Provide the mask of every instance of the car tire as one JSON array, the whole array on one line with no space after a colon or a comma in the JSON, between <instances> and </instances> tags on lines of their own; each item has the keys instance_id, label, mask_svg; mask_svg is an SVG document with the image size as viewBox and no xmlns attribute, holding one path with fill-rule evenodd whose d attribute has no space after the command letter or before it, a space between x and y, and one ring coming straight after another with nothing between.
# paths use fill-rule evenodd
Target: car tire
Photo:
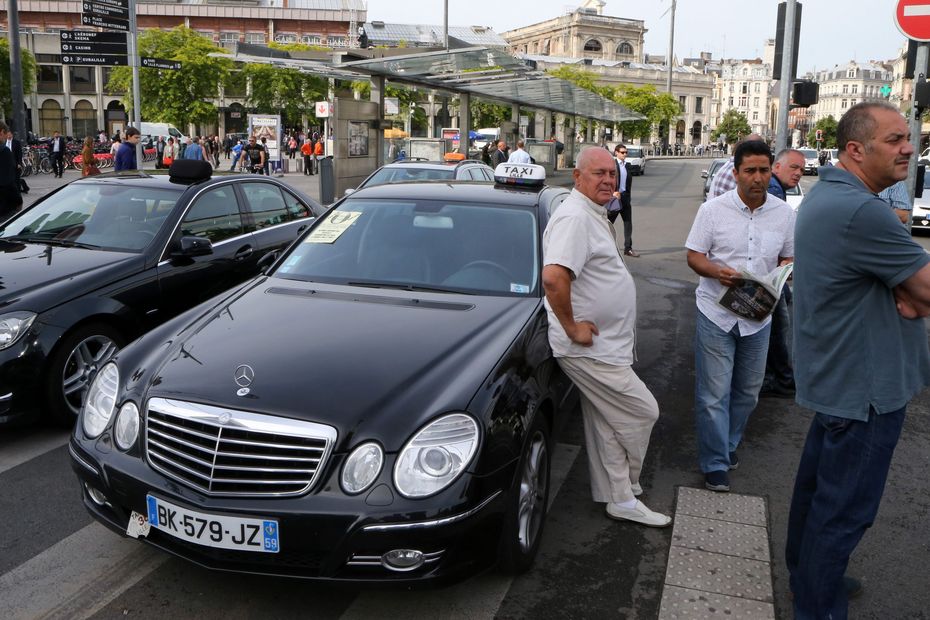
<instances>
[{"instance_id":1,"label":"car tire","mask_svg":"<svg viewBox=\"0 0 930 620\"><path fill-rule=\"evenodd\" d=\"M49 420L55 424L66 427L73 426L90 385L100 368L120 349L126 344L126 339L120 331L104 323L89 323L71 331L60 342L51 357L45 383L45 392L47 396L46 409Z\"/></svg>"},{"instance_id":2,"label":"car tire","mask_svg":"<svg viewBox=\"0 0 930 620\"><path fill-rule=\"evenodd\" d=\"M499 548L499 568L504 572L514 574L525 572L533 563L542 538L550 490L550 443L549 434L543 415L537 414L529 428L519 461L516 478L508 500L508 505L504 520Z\"/></svg>"}]
</instances>

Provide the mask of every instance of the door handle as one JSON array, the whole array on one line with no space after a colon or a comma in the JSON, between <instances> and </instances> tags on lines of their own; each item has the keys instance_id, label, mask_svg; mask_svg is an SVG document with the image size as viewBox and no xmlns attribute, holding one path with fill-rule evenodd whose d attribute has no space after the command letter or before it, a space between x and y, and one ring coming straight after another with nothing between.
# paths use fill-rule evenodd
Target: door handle
<instances>
[{"instance_id":1,"label":"door handle","mask_svg":"<svg viewBox=\"0 0 930 620\"><path fill-rule=\"evenodd\" d=\"M234 259L238 261L244 260L251 256L253 252L253 248L250 246L246 246L235 252Z\"/></svg>"},{"instance_id":2,"label":"door handle","mask_svg":"<svg viewBox=\"0 0 930 620\"><path fill-rule=\"evenodd\" d=\"M308 224L304 224L300 226L299 226L297 230L298 233L301 233L308 228Z\"/></svg>"}]
</instances>

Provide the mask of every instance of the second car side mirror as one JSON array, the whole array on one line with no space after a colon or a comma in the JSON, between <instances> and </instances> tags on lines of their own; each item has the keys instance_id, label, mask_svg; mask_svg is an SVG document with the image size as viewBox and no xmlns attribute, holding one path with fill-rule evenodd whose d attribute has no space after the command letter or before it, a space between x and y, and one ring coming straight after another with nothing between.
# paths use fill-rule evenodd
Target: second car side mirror
<instances>
[{"instance_id":1,"label":"second car side mirror","mask_svg":"<svg viewBox=\"0 0 930 620\"><path fill-rule=\"evenodd\" d=\"M707 170L702 170L701 173L701 177L702 179L706 179L708 177L708 173Z\"/></svg>"},{"instance_id":2,"label":"second car side mirror","mask_svg":"<svg viewBox=\"0 0 930 620\"><path fill-rule=\"evenodd\" d=\"M189 258L208 255L213 253L212 243L209 239L196 236L182 236L179 240L176 248L171 254L172 257L179 258Z\"/></svg>"},{"instance_id":3,"label":"second car side mirror","mask_svg":"<svg viewBox=\"0 0 930 620\"><path fill-rule=\"evenodd\" d=\"M356 191L354 188L347 188L344 193L344 195L348 196L349 195Z\"/></svg>"},{"instance_id":4,"label":"second car side mirror","mask_svg":"<svg viewBox=\"0 0 930 620\"><path fill-rule=\"evenodd\" d=\"M266 254L258 261L257 265L259 269L260 273L264 274L268 272L272 266L281 255L281 251L274 251Z\"/></svg>"}]
</instances>

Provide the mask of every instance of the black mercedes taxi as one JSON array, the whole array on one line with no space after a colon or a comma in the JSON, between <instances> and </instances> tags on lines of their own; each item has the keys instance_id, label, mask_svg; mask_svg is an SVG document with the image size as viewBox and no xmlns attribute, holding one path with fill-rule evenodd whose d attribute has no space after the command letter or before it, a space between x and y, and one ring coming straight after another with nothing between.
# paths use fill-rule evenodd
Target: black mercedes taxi
<instances>
[{"instance_id":1,"label":"black mercedes taxi","mask_svg":"<svg viewBox=\"0 0 930 620\"><path fill-rule=\"evenodd\" d=\"M510 571L527 570L538 550L546 511L552 438L578 399L551 354L541 282L541 238L551 211L566 198L568 190L541 185L545 173L537 166L501 164L495 185L453 182L383 185L354 192L321 217L265 273L153 330L115 355L96 375L69 447L88 512L117 533L134 537L200 565L221 570L349 582L438 583L496 564Z\"/></svg>"},{"instance_id":2,"label":"black mercedes taxi","mask_svg":"<svg viewBox=\"0 0 930 620\"><path fill-rule=\"evenodd\" d=\"M58 423L73 424L95 374L117 350L152 327L258 274L262 257L283 250L307 228L312 218L324 211L317 203L274 178L240 175L215 175L206 161L177 161L167 173L153 171L107 174L74 181L42 197L35 204L0 225L0 424L25 423L44 414Z\"/></svg>"}]
</instances>

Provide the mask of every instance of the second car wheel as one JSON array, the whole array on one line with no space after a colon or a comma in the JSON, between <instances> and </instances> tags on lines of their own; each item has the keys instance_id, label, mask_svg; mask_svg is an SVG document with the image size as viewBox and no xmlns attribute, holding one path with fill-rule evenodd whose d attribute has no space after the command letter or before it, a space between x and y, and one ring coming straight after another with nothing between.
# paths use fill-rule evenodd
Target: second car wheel
<instances>
[{"instance_id":1,"label":"second car wheel","mask_svg":"<svg viewBox=\"0 0 930 620\"><path fill-rule=\"evenodd\" d=\"M543 416L538 413L528 431L519 463L516 483L512 489L501 537L499 555L499 567L506 572L521 573L529 569L532 564L541 541L549 497L550 471L549 435Z\"/></svg>"},{"instance_id":2,"label":"second car wheel","mask_svg":"<svg viewBox=\"0 0 930 620\"><path fill-rule=\"evenodd\" d=\"M56 424L69 427L74 424L92 381L101 367L115 355L125 344L125 337L116 329L102 323L92 323L77 328L64 337L52 357L46 379L47 411L50 420Z\"/></svg>"}]
</instances>

